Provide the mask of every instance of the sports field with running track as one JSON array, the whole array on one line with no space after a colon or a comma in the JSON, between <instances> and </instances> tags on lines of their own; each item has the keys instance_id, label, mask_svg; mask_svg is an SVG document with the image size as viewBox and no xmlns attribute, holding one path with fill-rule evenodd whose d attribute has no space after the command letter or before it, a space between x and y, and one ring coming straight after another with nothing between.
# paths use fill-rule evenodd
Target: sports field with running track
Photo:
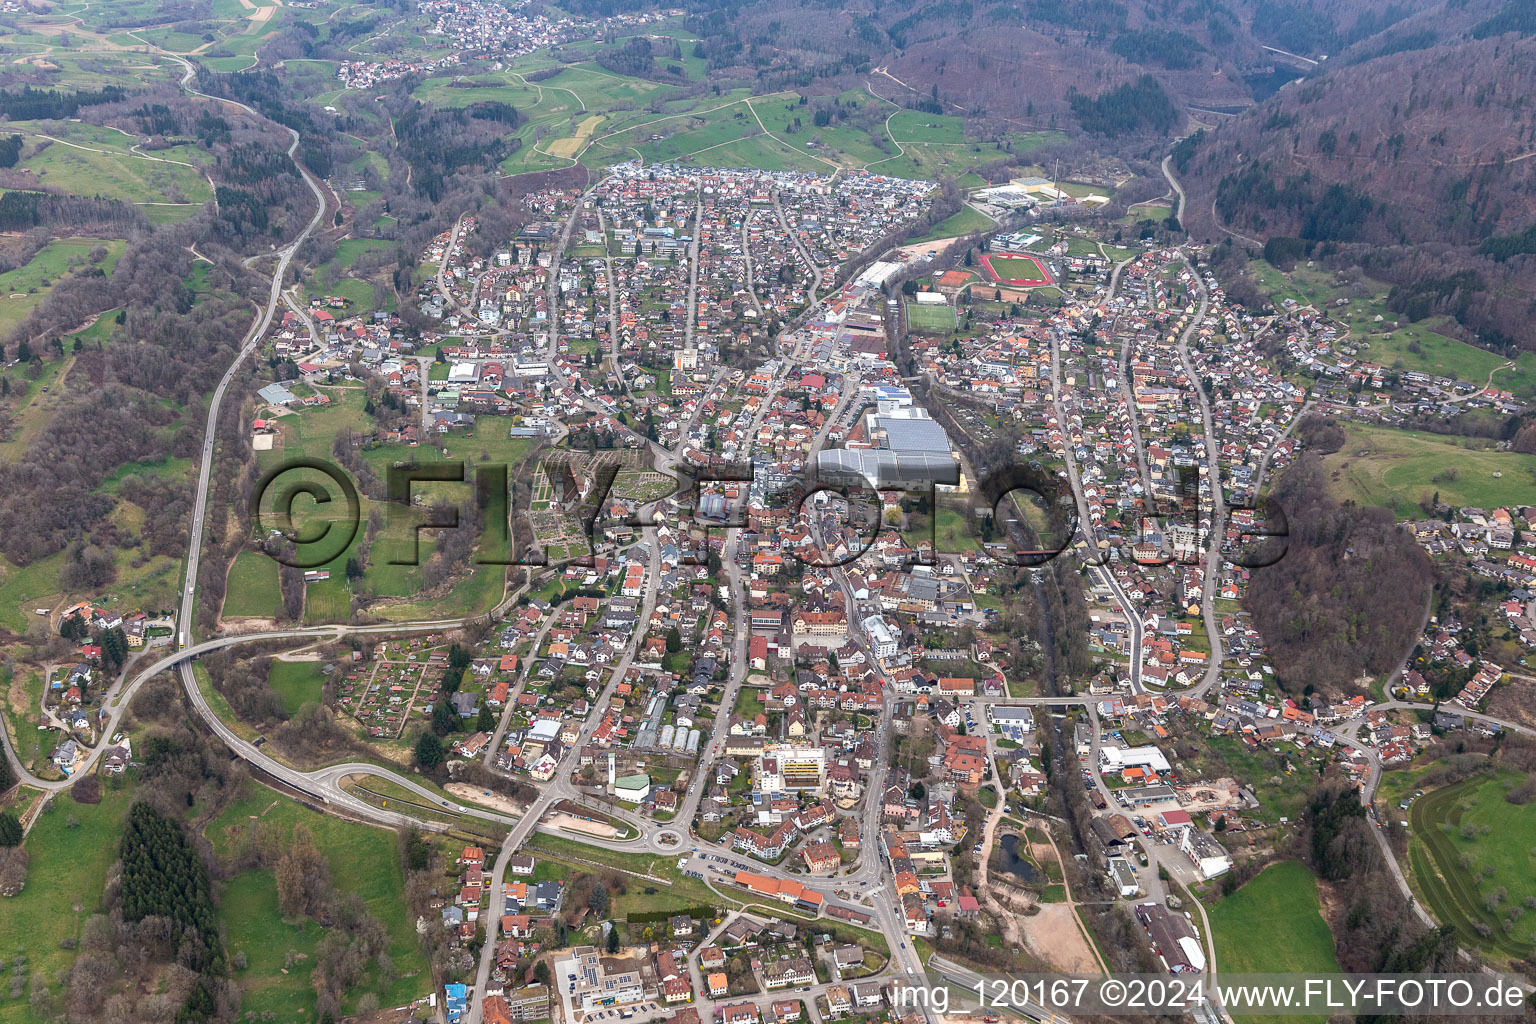
<instances>
[{"instance_id":1,"label":"sports field with running track","mask_svg":"<svg viewBox=\"0 0 1536 1024\"><path fill-rule=\"evenodd\" d=\"M1039 258L1027 255L1012 253L995 253L981 256L981 263L989 279L999 284L1014 287L1045 287L1055 283L1050 273Z\"/></svg>"}]
</instances>

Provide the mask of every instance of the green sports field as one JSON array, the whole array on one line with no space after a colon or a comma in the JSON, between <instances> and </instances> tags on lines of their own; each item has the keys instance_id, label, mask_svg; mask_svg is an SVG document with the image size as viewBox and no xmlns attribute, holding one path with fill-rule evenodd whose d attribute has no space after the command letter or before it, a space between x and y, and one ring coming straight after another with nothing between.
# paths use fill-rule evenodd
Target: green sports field
<instances>
[{"instance_id":1,"label":"green sports field","mask_svg":"<svg viewBox=\"0 0 1536 1024\"><path fill-rule=\"evenodd\" d=\"M955 329L957 323L955 311L948 303L938 304L922 304L914 301L910 301L905 304L909 330L933 332L949 332Z\"/></svg>"},{"instance_id":2,"label":"green sports field","mask_svg":"<svg viewBox=\"0 0 1536 1024\"><path fill-rule=\"evenodd\" d=\"M1038 268L1034 261L1030 259L1005 257L994 257L990 262L1001 278L1016 278L1033 276L1038 273Z\"/></svg>"},{"instance_id":3,"label":"green sports field","mask_svg":"<svg viewBox=\"0 0 1536 1024\"><path fill-rule=\"evenodd\" d=\"M1022 282L1049 285L1052 281L1049 270L1045 267L1043 262L1031 257L1011 255L989 255L982 258L982 265L990 271L990 276L999 283Z\"/></svg>"}]
</instances>

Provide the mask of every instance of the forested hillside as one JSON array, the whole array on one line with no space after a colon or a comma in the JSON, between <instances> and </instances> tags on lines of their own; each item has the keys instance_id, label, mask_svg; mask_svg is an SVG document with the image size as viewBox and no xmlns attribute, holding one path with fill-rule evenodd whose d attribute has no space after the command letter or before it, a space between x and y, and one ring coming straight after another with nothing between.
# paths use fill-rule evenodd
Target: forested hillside
<instances>
[{"instance_id":1,"label":"forested hillside","mask_svg":"<svg viewBox=\"0 0 1536 1024\"><path fill-rule=\"evenodd\" d=\"M1384 676L1397 668L1424 621L1433 574L1429 559L1387 510L1340 505L1331 498L1318 455L1307 453L1282 474L1272 495L1288 517L1288 545L1280 561L1255 572L1245 602L1266 639L1280 680L1294 695L1312 687L1327 693L1345 692L1367 678Z\"/></svg>"},{"instance_id":2,"label":"forested hillside","mask_svg":"<svg viewBox=\"0 0 1536 1024\"><path fill-rule=\"evenodd\" d=\"M770 90L793 88L829 94L865 85L912 108L1040 127L1077 127L1084 97L1099 97L1152 73L1177 104L1239 110L1274 87L1277 56L1248 30L1256 9L1242 0L1022 0L982 5L963 0L889 0L863 8L838 8L802 0L766 5L729 4L714 0L686 4L688 29L702 37L695 54L708 60L712 80ZM569 9L595 16L639 8L635 0L576 0ZM1272 24L1323 17L1308 7L1262 2ZM662 61L648 62L641 57L630 66L663 79ZM1133 124L1132 128L1165 131L1178 122Z\"/></svg>"},{"instance_id":3,"label":"forested hillside","mask_svg":"<svg viewBox=\"0 0 1536 1024\"><path fill-rule=\"evenodd\" d=\"M1536 41L1524 6L1471 0L1428 6L1336 53L1312 73L1243 115L1227 120L1180 155L1179 168L1190 197L1185 225L1198 236L1218 240L1234 233L1261 242L1286 238L1277 251L1291 259L1321 255L1359 263L1396 286L1391 307L1413 321L1438 312L1453 315L1471 339L1495 349L1536 346L1525 320L1536 291L1536 234L1536 113L1529 100L1536 91ZM1332 29L1319 35L1282 21L1276 38L1320 47L1349 39Z\"/></svg>"}]
</instances>

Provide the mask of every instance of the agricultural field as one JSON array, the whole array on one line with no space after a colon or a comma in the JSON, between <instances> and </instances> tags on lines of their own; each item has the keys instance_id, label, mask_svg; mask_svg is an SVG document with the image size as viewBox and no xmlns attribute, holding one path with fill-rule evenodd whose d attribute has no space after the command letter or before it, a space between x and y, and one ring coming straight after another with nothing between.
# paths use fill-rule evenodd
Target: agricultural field
<instances>
[{"instance_id":1,"label":"agricultural field","mask_svg":"<svg viewBox=\"0 0 1536 1024\"><path fill-rule=\"evenodd\" d=\"M46 30L48 34L37 55L30 58L12 57L17 61L24 61L41 70L52 72L55 77L77 88L94 89L107 85L145 85L170 82L180 79L182 68L169 58L145 53L114 53L98 49L91 52L73 52L57 47L58 30L57 26ZM72 18L68 18L67 30L78 44L92 37L78 31ZM21 51L18 35L7 35L7 42L13 53ZM127 45L142 46L139 42L130 39Z\"/></svg>"},{"instance_id":2,"label":"agricultural field","mask_svg":"<svg viewBox=\"0 0 1536 1024\"><path fill-rule=\"evenodd\" d=\"M667 86L644 79L617 75L592 64L578 64L569 66L560 73L536 84L540 89L569 91L588 111L599 112L606 111L618 104L629 104L637 107L645 105L658 95L666 95Z\"/></svg>"},{"instance_id":3,"label":"agricultural field","mask_svg":"<svg viewBox=\"0 0 1536 1024\"><path fill-rule=\"evenodd\" d=\"M339 891L356 893L387 929L393 969L386 978L374 967L354 994L353 1001L365 991L376 991L383 1006L399 1006L430 991L431 979L404 901L404 880L395 833L326 816L250 782L241 798L208 824L204 830L216 857L226 864L239 854L244 834L258 823L287 837L300 825L309 831L328 863L331 878ZM316 997L309 978L314 950L326 930L310 919L297 924L280 917L272 869L243 871L221 887L219 911L230 955L245 952L250 966L234 974L244 993L243 1011L274 1012L281 1021L312 1016ZM305 957L289 969L290 950Z\"/></svg>"},{"instance_id":4,"label":"agricultural field","mask_svg":"<svg viewBox=\"0 0 1536 1024\"><path fill-rule=\"evenodd\" d=\"M870 165L868 169L895 176L932 180L948 176L956 177L963 188L981 187L987 183L972 170L1014 155L1026 154L1040 147L1067 138L1063 133L1050 131L1015 131L999 137L969 138L965 136L963 118L953 115L939 115L901 108L884 100L888 119L884 131L899 153Z\"/></svg>"},{"instance_id":5,"label":"agricultural field","mask_svg":"<svg viewBox=\"0 0 1536 1024\"><path fill-rule=\"evenodd\" d=\"M1113 222L1123 227L1133 227L1147 221L1159 223L1172 215L1173 209L1167 201L1161 200L1147 202L1130 207L1125 215Z\"/></svg>"},{"instance_id":6,"label":"agricultural field","mask_svg":"<svg viewBox=\"0 0 1536 1024\"><path fill-rule=\"evenodd\" d=\"M271 663L267 682L269 688L283 698L286 709L290 715L296 714L303 705L309 703L318 703L321 699L325 675L322 670L324 663L320 661L297 660L289 661L274 659Z\"/></svg>"},{"instance_id":7,"label":"agricultural field","mask_svg":"<svg viewBox=\"0 0 1536 1024\"><path fill-rule=\"evenodd\" d=\"M802 104L800 95L792 93L755 97L748 101L750 115L785 145L830 167L863 167L881 163L899 154L895 144L878 121L870 128L861 127L859 114L868 106L877 113L881 105L866 94L851 92L838 97L838 110L850 112L847 120L835 120L825 126L815 126L809 102Z\"/></svg>"},{"instance_id":8,"label":"agricultural field","mask_svg":"<svg viewBox=\"0 0 1536 1024\"><path fill-rule=\"evenodd\" d=\"M511 103L527 119L511 134L522 146L502 163L503 172L513 174L564 167L578 161L596 169L639 156L648 162L830 173L839 169L865 168L882 174L923 179L966 175L971 169L1013 153L1027 152L1061 135L1049 132L1015 132L1002 139L964 139L962 118L909 112L858 89L836 97L843 116L817 127L809 100L791 91L754 96L743 88L717 95L687 96L678 86L611 73L593 63L570 64L550 78L530 83L524 75L556 66L546 50L520 58L504 72L427 79L414 94L435 105L457 107L488 99ZM679 61L689 81L704 77L704 61L691 55L692 36L675 27L659 33L679 38L685 56ZM962 211L957 234L991 225L980 213Z\"/></svg>"},{"instance_id":9,"label":"agricultural field","mask_svg":"<svg viewBox=\"0 0 1536 1024\"><path fill-rule=\"evenodd\" d=\"M763 135L757 135L714 147L688 155L684 162L693 166L705 167L720 166L772 170L798 170L826 174L836 169L832 166L821 162L816 158L803 156L798 151L774 138Z\"/></svg>"},{"instance_id":10,"label":"agricultural field","mask_svg":"<svg viewBox=\"0 0 1536 1024\"><path fill-rule=\"evenodd\" d=\"M273 618L279 614L279 566L274 559L258 551L244 550L237 555L229 571L224 602L221 614L226 619L248 617Z\"/></svg>"},{"instance_id":11,"label":"agricultural field","mask_svg":"<svg viewBox=\"0 0 1536 1024\"><path fill-rule=\"evenodd\" d=\"M481 102L493 101L513 104L523 115L531 117L551 113L550 107L540 110L542 87L523 83L520 75L482 74L469 76L427 78L416 90L414 96L439 108L458 108ZM573 109L569 96L565 96L562 105L562 109Z\"/></svg>"},{"instance_id":12,"label":"agricultural field","mask_svg":"<svg viewBox=\"0 0 1536 1024\"><path fill-rule=\"evenodd\" d=\"M582 120L572 135L557 140L547 145L547 151L550 155L565 159L573 159L585 148L592 134L603 119L600 115L591 115Z\"/></svg>"},{"instance_id":13,"label":"agricultural field","mask_svg":"<svg viewBox=\"0 0 1536 1024\"><path fill-rule=\"evenodd\" d=\"M1340 450L1323 458L1330 489L1337 498L1392 509L1401 519L1422 516L1418 503L1438 497L1447 504L1486 507L1530 503L1536 493L1536 456L1493 450L1491 442L1345 422L1346 442Z\"/></svg>"},{"instance_id":14,"label":"agricultural field","mask_svg":"<svg viewBox=\"0 0 1536 1024\"><path fill-rule=\"evenodd\" d=\"M909 300L906 304L906 313L909 330L945 333L953 331L957 324L954 308L947 303L924 304Z\"/></svg>"},{"instance_id":15,"label":"agricultural field","mask_svg":"<svg viewBox=\"0 0 1536 1024\"><path fill-rule=\"evenodd\" d=\"M1217 963L1220 973L1327 973L1341 971L1334 952L1334 938L1322 914L1316 881L1309 869L1298 861L1285 861L1272 865L1209 910ZM1327 1017L1274 1017L1244 1016L1237 1019L1246 1022L1326 1021Z\"/></svg>"},{"instance_id":16,"label":"agricultural field","mask_svg":"<svg viewBox=\"0 0 1536 1024\"><path fill-rule=\"evenodd\" d=\"M139 137L111 127L81 121L20 120L11 122L7 127L32 138L28 141L37 146L47 139L53 140L53 144L73 149L105 151L108 155L128 160L158 160L188 165L195 170L214 161L212 153L195 144L181 143L146 149L139 144Z\"/></svg>"},{"instance_id":17,"label":"agricultural field","mask_svg":"<svg viewBox=\"0 0 1536 1024\"><path fill-rule=\"evenodd\" d=\"M1516 960L1530 956L1536 941L1536 915L1526 914L1526 900L1536 899L1536 803L1510 803L1506 795L1527 782L1524 774L1507 770L1493 775L1481 775L1428 793L1414 802L1409 815L1412 831L1409 858L1414 886L1438 921L1455 926L1460 940L1497 958Z\"/></svg>"},{"instance_id":18,"label":"agricultural field","mask_svg":"<svg viewBox=\"0 0 1536 1024\"><path fill-rule=\"evenodd\" d=\"M221 73L232 73L252 69L258 62L255 57L237 56L209 57L205 55L200 62L214 71Z\"/></svg>"},{"instance_id":19,"label":"agricultural field","mask_svg":"<svg viewBox=\"0 0 1536 1024\"><path fill-rule=\"evenodd\" d=\"M714 153L728 146L763 134L747 110L744 94L737 96L721 103L711 103L696 111L669 116L665 120L654 118L643 120L638 126L623 129L620 134L602 140L604 146L619 150L614 158L623 160L639 153L648 161L678 161ZM715 157L720 166L726 166L726 156Z\"/></svg>"}]
</instances>

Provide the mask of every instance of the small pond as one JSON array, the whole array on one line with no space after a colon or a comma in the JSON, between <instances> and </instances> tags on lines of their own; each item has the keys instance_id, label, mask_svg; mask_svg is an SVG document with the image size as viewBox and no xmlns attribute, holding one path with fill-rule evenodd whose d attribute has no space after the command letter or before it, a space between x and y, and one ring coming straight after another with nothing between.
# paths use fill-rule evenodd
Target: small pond
<instances>
[{"instance_id":1,"label":"small pond","mask_svg":"<svg viewBox=\"0 0 1536 1024\"><path fill-rule=\"evenodd\" d=\"M1020 856L1018 850L1020 838L1017 834L1006 834L999 840L1000 854L1000 869L1027 883L1035 883L1043 880L1037 867L1029 860Z\"/></svg>"}]
</instances>

